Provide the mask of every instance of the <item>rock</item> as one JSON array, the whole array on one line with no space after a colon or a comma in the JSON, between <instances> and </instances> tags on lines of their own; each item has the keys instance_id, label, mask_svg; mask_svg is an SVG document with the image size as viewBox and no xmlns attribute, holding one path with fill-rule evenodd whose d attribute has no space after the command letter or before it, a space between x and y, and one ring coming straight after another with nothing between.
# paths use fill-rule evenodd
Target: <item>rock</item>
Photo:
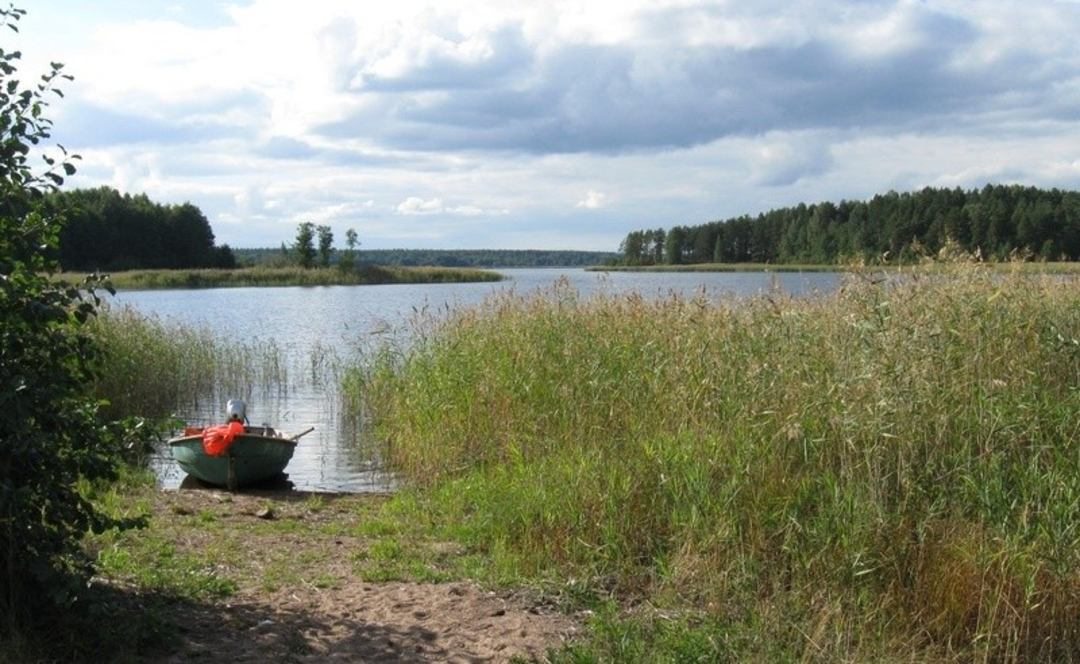
<instances>
[{"instance_id":1,"label":"rock","mask_svg":"<svg viewBox=\"0 0 1080 664\"><path fill-rule=\"evenodd\" d=\"M273 520L276 516L272 507L264 507L256 512L255 515L258 518L266 520Z\"/></svg>"},{"instance_id":2,"label":"rock","mask_svg":"<svg viewBox=\"0 0 1080 664\"><path fill-rule=\"evenodd\" d=\"M274 621L269 619L265 619L258 622L252 629L261 632L265 632L274 625Z\"/></svg>"}]
</instances>

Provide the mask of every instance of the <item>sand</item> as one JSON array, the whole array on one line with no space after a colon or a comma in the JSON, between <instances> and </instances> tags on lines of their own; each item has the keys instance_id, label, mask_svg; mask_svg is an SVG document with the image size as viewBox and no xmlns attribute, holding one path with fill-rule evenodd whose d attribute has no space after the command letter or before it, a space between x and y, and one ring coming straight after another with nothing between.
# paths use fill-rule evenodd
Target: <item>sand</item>
<instances>
[{"instance_id":1,"label":"sand","mask_svg":"<svg viewBox=\"0 0 1080 664\"><path fill-rule=\"evenodd\" d=\"M285 496L238 494L200 490L160 491L152 500L154 526L171 538L180 552L195 553L220 549L244 552L231 558L208 553L225 578L237 580L237 591L224 599L176 603L169 621L182 626L173 650L150 657L148 661L183 662L505 662L514 657L542 661L549 649L559 647L580 632L579 623L534 592L517 589L488 590L471 581L428 583L367 581L356 567L356 553L372 543L337 526L344 520L353 524L358 517L357 504L378 498L359 496L318 497L319 510L310 509L311 497L293 493ZM266 584L266 570L281 568L283 560L297 572L283 581ZM197 517L210 515L219 528L200 529ZM439 543L450 557L459 553L459 545ZM259 520L288 524L277 529Z\"/></svg>"}]
</instances>

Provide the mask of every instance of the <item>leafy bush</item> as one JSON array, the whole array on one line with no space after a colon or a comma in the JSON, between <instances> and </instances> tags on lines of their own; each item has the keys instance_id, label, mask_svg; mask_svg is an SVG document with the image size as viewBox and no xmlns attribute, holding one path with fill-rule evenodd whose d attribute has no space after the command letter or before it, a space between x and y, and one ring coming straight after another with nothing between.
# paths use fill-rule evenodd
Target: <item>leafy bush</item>
<instances>
[{"instance_id":1,"label":"leafy bush","mask_svg":"<svg viewBox=\"0 0 1080 664\"><path fill-rule=\"evenodd\" d=\"M88 396L99 351L82 326L95 314L99 302L94 291L100 280L90 277L78 288L49 280L49 274L56 271L55 253L61 219L42 211L42 195L57 188L76 169L61 146L59 159L45 155L46 170L32 169L28 162L31 151L50 136L51 123L44 115L49 94L60 94L53 84L67 77L58 63L36 82L26 86L16 78L20 53L0 49L0 617L0 633L16 634L29 625L31 617L40 622L57 613L53 609L72 602L90 574L89 562L80 553L79 541L89 528L102 528L108 524L77 491L78 479L113 478L121 444L115 430L99 421L96 402ZM0 12L0 24L14 30L24 11L13 7Z\"/></svg>"}]
</instances>

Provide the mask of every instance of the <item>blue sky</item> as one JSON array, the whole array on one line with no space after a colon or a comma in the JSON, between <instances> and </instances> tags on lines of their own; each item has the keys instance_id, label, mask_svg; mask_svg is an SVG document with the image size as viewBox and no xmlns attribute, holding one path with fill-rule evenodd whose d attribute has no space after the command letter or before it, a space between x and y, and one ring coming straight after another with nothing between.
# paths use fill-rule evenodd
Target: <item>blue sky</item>
<instances>
[{"instance_id":1,"label":"blue sky","mask_svg":"<svg viewBox=\"0 0 1080 664\"><path fill-rule=\"evenodd\" d=\"M862 199L884 191L937 186L979 187L989 182L1080 189L1080 1L919 1L517 2L376 2L265 0L178 2L166 0L34 0L18 34L2 37L24 51L24 72L43 71L48 60L61 60L76 78L51 110L57 140L84 157L71 186L107 185L164 202L193 202L207 213L218 240L240 248L290 243L300 221L331 225L338 237L355 227L365 248L540 248L613 250L630 229L700 223L806 201Z\"/></svg>"}]
</instances>

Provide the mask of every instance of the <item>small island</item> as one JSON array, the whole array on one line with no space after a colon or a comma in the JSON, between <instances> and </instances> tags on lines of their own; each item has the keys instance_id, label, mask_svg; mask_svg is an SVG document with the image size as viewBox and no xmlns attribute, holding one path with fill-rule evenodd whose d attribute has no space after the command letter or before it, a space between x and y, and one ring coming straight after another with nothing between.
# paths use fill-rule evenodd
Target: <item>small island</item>
<instances>
[{"instance_id":1,"label":"small island","mask_svg":"<svg viewBox=\"0 0 1080 664\"><path fill-rule=\"evenodd\" d=\"M411 267L366 265L347 270L334 267L305 269L285 266L258 266L227 269L223 268L132 270L108 273L109 281L114 288L121 290L184 289L249 287L363 285L435 283L492 282L503 280L503 276L495 271L466 268L434 267ZM58 278L69 283L81 283L89 273L66 272L58 274Z\"/></svg>"},{"instance_id":2,"label":"small island","mask_svg":"<svg viewBox=\"0 0 1080 664\"><path fill-rule=\"evenodd\" d=\"M293 245L260 254L257 260L240 260L229 244L216 245L213 231L204 213L190 202L178 205L156 203L144 195L123 194L109 187L49 192L46 205L67 217L59 238L59 259L64 270L58 278L69 283L79 283L89 274L107 274L112 287L124 290L148 289L293 286L364 285L400 283L447 283L500 281L503 277L498 272L467 267L379 265L360 260L358 235L352 228L345 231L345 250L334 249L334 234L329 226L299 223Z\"/></svg>"}]
</instances>

